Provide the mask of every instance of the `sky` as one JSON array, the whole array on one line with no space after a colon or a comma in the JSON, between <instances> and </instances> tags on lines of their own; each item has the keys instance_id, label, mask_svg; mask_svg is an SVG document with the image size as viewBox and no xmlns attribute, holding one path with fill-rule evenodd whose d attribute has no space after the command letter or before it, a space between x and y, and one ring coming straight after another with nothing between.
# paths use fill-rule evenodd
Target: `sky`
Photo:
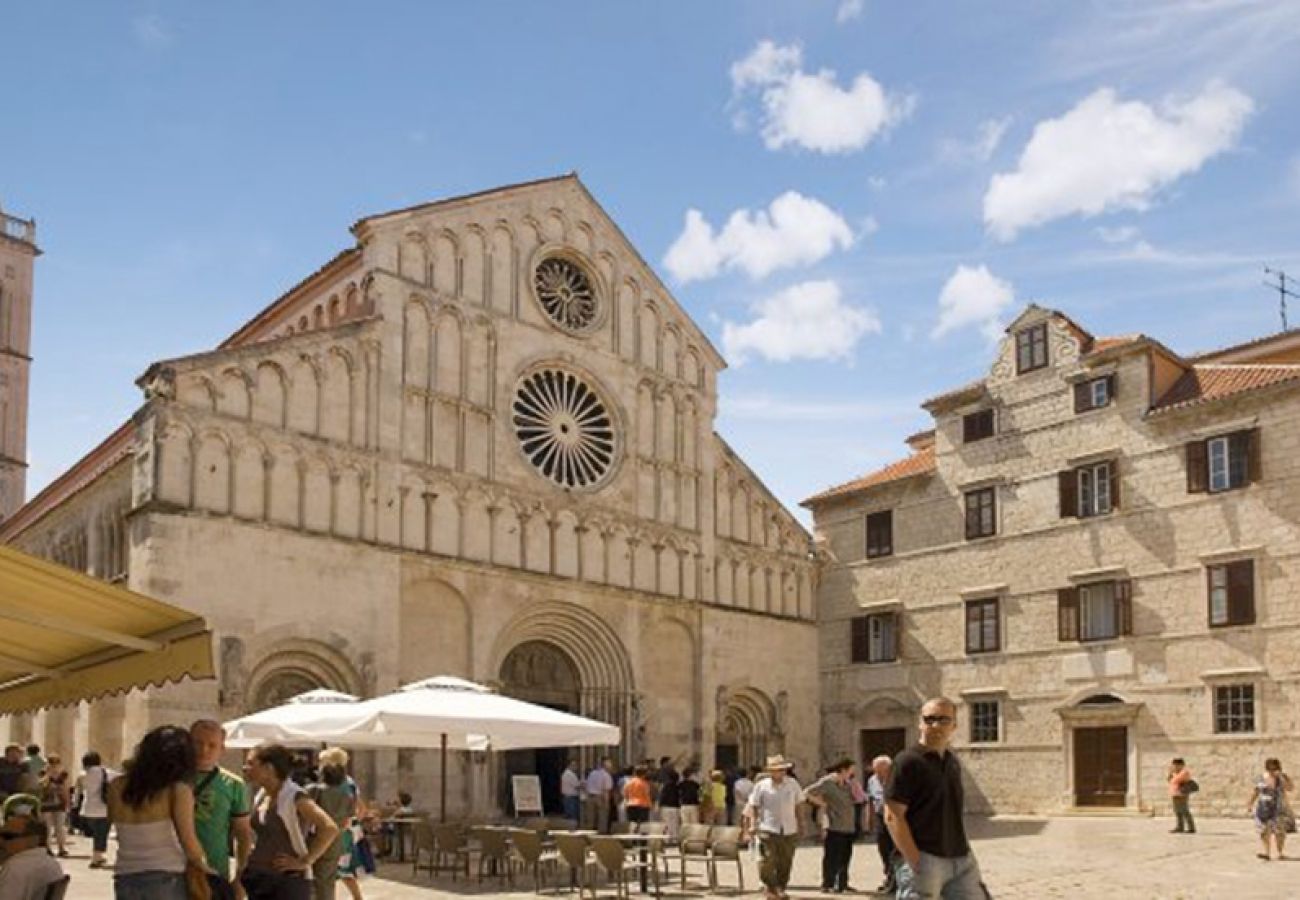
<instances>
[{"instance_id":1,"label":"sky","mask_svg":"<svg viewBox=\"0 0 1300 900\"><path fill-rule=\"evenodd\" d=\"M1098 336L1145 332L1180 352L1202 351L1279 331L1278 296L1263 285L1265 266L1300 276L1300 2L1249 0L1019 2L836 0L618 3L566 2L93 2L5 4L5 99L0 117L0 209L38 222L29 450L30 497L125 420L142 402L134 381L152 361L208 349L352 241L347 228L362 215L575 170L730 363L720 378L717 429L793 512L802 498L906 455L903 438L930 425L921 401L986 373L1000 330L1030 301L1062 310Z\"/></svg>"}]
</instances>

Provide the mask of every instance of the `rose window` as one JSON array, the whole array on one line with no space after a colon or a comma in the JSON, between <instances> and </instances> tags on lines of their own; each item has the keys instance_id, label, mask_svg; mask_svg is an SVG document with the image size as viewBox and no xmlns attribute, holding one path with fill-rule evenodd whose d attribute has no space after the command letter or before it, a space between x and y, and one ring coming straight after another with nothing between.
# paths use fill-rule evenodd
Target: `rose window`
<instances>
[{"instance_id":1,"label":"rose window","mask_svg":"<svg viewBox=\"0 0 1300 900\"><path fill-rule=\"evenodd\" d=\"M591 279L582 267L570 259L555 255L539 263L534 274L534 287L537 298L546 313L557 325L572 331L584 331L590 329L596 322L599 309L596 295Z\"/></svg>"},{"instance_id":2,"label":"rose window","mask_svg":"<svg viewBox=\"0 0 1300 900\"><path fill-rule=\"evenodd\" d=\"M612 414L596 391L577 376L565 370L545 368L528 375L519 385L513 404L513 424L522 452L538 472L565 489L590 487L602 481L612 469L615 459L616 440Z\"/></svg>"}]
</instances>

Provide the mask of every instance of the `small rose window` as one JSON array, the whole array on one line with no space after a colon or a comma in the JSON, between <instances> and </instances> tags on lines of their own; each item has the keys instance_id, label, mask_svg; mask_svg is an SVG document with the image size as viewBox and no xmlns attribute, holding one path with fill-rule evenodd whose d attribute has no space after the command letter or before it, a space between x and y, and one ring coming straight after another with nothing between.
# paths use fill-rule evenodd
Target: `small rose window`
<instances>
[{"instance_id":1,"label":"small rose window","mask_svg":"<svg viewBox=\"0 0 1300 900\"><path fill-rule=\"evenodd\" d=\"M582 266L565 256L553 256L542 260L537 266L534 275L534 290L539 303L554 323L567 330L574 332L583 332L589 330L597 323L599 308L596 292L591 278Z\"/></svg>"}]
</instances>

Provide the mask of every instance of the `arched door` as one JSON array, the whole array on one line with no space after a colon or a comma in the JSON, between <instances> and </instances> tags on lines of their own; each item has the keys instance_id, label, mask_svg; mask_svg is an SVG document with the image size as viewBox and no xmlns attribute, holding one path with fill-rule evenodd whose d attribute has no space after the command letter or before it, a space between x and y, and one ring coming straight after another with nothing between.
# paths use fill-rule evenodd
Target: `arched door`
<instances>
[{"instance_id":1,"label":"arched door","mask_svg":"<svg viewBox=\"0 0 1300 900\"><path fill-rule=\"evenodd\" d=\"M566 712L581 713L581 685L578 671L573 662L561 648L547 641L533 640L520 644L509 652L502 664L500 678L502 693L532 703ZM557 747L510 751L504 754L500 800L503 809L511 810L511 778L515 775L537 775L541 785L544 809L548 814L564 812L560 792L560 778L569 757L577 754L577 748Z\"/></svg>"}]
</instances>

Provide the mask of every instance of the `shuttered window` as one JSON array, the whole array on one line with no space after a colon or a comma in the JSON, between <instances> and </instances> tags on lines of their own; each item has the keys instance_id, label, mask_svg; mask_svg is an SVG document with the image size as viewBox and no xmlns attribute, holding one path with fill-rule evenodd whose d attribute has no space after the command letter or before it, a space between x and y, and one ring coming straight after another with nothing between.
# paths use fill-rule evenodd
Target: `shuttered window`
<instances>
[{"instance_id":1,"label":"shuttered window","mask_svg":"<svg viewBox=\"0 0 1300 900\"><path fill-rule=\"evenodd\" d=\"M996 499L995 488L991 487L965 493L965 535L968 540L996 535Z\"/></svg>"},{"instance_id":2,"label":"shuttered window","mask_svg":"<svg viewBox=\"0 0 1300 900\"><path fill-rule=\"evenodd\" d=\"M1214 627L1255 623L1254 584L1254 560L1239 560L1220 565L1212 565L1207 568L1209 610L1209 625Z\"/></svg>"},{"instance_id":3,"label":"shuttered window","mask_svg":"<svg viewBox=\"0 0 1300 900\"><path fill-rule=\"evenodd\" d=\"M868 514L866 521L866 557L871 558L889 556L893 553L892 538L892 510L887 510Z\"/></svg>"},{"instance_id":4,"label":"shuttered window","mask_svg":"<svg viewBox=\"0 0 1300 900\"><path fill-rule=\"evenodd\" d=\"M1075 384L1073 389L1074 399L1074 410L1076 414L1108 406L1115 398L1116 379L1113 374Z\"/></svg>"},{"instance_id":5,"label":"shuttered window","mask_svg":"<svg viewBox=\"0 0 1300 900\"><path fill-rule=\"evenodd\" d=\"M1261 480L1260 433L1258 428L1239 431L1203 440L1188 442L1185 446L1187 477L1187 489L1189 493L1218 492L1237 489Z\"/></svg>"},{"instance_id":6,"label":"shuttered window","mask_svg":"<svg viewBox=\"0 0 1300 900\"><path fill-rule=\"evenodd\" d=\"M1118 475L1118 463L1114 460L1066 470L1059 473L1060 513L1061 518L1088 517L1107 514L1119 506L1120 485Z\"/></svg>"},{"instance_id":7,"label":"shuttered window","mask_svg":"<svg viewBox=\"0 0 1300 900\"><path fill-rule=\"evenodd\" d=\"M1084 642L1111 639L1132 633L1131 583L1128 579L1091 583L1077 587L1063 588L1058 591L1058 640L1063 641L1075 641Z\"/></svg>"},{"instance_id":8,"label":"shuttered window","mask_svg":"<svg viewBox=\"0 0 1300 900\"><path fill-rule=\"evenodd\" d=\"M898 636L899 615L893 612L855 617L852 621L851 661L856 663L896 662L898 653Z\"/></svg>"},{"instance_id":9,"label":"shuttered window","mask_svg":"<svg viewBox=\"0 0 1300 900\"><path fill-rule=\"evenodd\" d=\"M995 415L994 410L990 408L965 415L963 419L963 443L970 443L992 437L995 431Z\"/></svg>"},{"instance_id":10,"label":"shuttered window","mask_svg":"<svg viewBox=\"0 0 1300 900\"><path fill-rule=\"evenodd\" d=\"M1017 373L1021 374L1045 367L1048 362L1047 339L1047 324L1043 323L1019 331L1016 335L1016 347Z\"/></svg>"}]
</instances>

